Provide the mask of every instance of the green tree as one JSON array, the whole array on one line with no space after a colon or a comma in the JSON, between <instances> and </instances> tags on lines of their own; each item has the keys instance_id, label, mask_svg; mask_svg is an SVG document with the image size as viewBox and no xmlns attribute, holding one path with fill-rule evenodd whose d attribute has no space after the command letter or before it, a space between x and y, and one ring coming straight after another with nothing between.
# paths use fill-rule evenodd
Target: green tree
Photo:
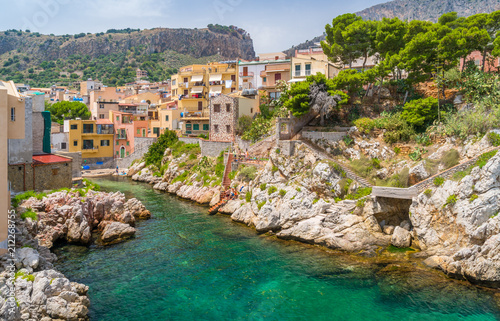
<instances>
[{"instance_id":1,"label":"green tree","mask_svg":"<svg viewBox=\"0 0 500 321\"><path fill-rule=\"evenodd\" d=\"M245 132L251 127L253 121L252 117L251 117L247 115L243 115L238 119L237 128L237 132L240 136Z\"/></svg>"},{"instance_id":2,"label":"green tree","mask_svg":"<svg viewBox=\"0 0 500 321\"><path fill-rule=\"evenodd\" d=\"M52 121L63 125L64 119L71 119L80 118L86 120L90 118L91 114L87 107L84 103L78 102L60 101L62 102L57 102L51 105L46 103L45 109L51 113L51 117Z\"/></svg>"},{"instance_id":3,"label":"green tree","mask_svg":"<svg viewBox=\"0 0 500 321\"><path fill-rule=\"evenodd\" d=\"M431 97L426 98L414 100L405 104L403 111L401 115L404 120L417 129L424 129L426 125L432 124L432 123L438 116L438 99Z\"/></svg>"}]
</instances>

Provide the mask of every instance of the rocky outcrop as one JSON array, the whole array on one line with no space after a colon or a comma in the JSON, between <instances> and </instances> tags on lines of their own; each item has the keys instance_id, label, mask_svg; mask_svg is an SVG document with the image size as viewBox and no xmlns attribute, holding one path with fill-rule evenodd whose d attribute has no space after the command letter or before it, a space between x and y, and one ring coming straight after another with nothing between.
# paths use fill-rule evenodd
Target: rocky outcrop
<instances>
[{"instance_id":1,"label":"rocky outcrop","mask_svg":"<svg viewBox=\"0 0 500 321\"><path fill-rule=\"evenodd\" d=\"M41 245L51 248L58 239L71 243L87 245L92 242L92 231L104 222L119 222L129 226L134 226L136 219L147 219L151 217L151 213L147 210L141 202L134 198L127 200L121 192L107 193L90 191L84 196L80 196L79 192L72 190L52 193L40 200L32 197L21 204L21 210L29 208L34 209L38 215L38 220L26 219L26 225L28 229L39 241ZM121 236L117 239L124 240Z\"/></svg>"},{"instance_id":2,"label":"rocky outcrop","mask_svg":"<svg viewBox=\"0 0 500 321\"><path fill-rule=\"evenodd\" d=\"M475 167L470 174L459 182L447 181L440 187L432 190L432 192L423 193L415 199L410 209L411 213L411 222L420 246L423 251L420 256L429 257L426 261L430 266L437 267L451 275L477 282L487 284L500 285L500 249L498 245L500 240L500 219L498 215L500 208L500 154L491 159L482 169Z\"/></svg>"},{"instance_id":3,"label":"rocky outcrop","mask_svg":"<svg viewBox=\"0 0 500 321\"><path fill-rule=\"evenodd\" d=\"M136 232L135 228L131 227L130 225L118 222L111 222L110 224L106 224L102 232L101 238L101 242L106 245L108 245L122 242L132 237Z\"/></svg>"}]
</instances>

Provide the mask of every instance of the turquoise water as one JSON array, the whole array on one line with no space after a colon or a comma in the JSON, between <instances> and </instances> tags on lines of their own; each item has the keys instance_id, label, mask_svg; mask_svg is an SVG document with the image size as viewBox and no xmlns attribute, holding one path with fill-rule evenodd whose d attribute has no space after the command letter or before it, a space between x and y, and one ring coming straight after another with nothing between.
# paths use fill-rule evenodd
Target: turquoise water
<instances>
[{"instance_id":1,"label":"turquoise water","mask_svg":"<svg viewBox=\"0 0 500 321\"><path fill-rule=\"evenodd\" d=\"M95 180L107 191L123 191L127 196L139 198L153 214L153 219L138 223L136 238L124 243L104 248L95 246L89 248L68 245L55 249L59 259L57 266L70 280L85 283L90 287L91 320L440 320L495 320L500 316L490 293L460 282L450 281L433 272L402 271L397 268L387 268L387 263L354 261L351 257L299 243L282 241L268 236L258 236L254 230L233 222L227 216L208 216L205 208L153 190L150 186L122 179L108 180Z\"/></svg>"}]
</instances>

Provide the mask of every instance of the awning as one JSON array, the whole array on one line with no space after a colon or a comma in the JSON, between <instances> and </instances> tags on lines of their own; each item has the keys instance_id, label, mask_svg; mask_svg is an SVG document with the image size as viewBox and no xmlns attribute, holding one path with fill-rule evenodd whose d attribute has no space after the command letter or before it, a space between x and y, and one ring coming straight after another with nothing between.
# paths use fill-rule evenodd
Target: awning
<instances>
[{"instance_id":1,"label":"awning","mask_svg":"<svg viewBox=\"0 0 500 321\"><path fill-rule=\"evenodd\" d=\"M222 79L222 74L212 74L214 75L210 75L209 81L221 81Z\"/></svg>"},{"instance_id":2,"label":"awning","mask_svg":"<svg viewBox=\"0 0 500 321\"><path fill-rule=\"evenodd\" d=\"M203 75L195 75L191 77L191 82L202 82L203 80Z\"/></svg>"},{"instance_id":3,"label":"awning","mask_svg":"<svg viewBox=\"0 0 500 321\"><path fill-rule=\"evenodd\" d=\"M211 86L210 89L210 93L213 94L220 94L222 91L222 86Z\"/></svg>"},{"instance_id":4,"label":"awning","mask_svg":"<svg viewBox=\"0 0 500 321\"><path fill-rule=\"evenodd\" d=\"M288 83L292 83L301 82L306 80L306 78L294 78L296 79L292 79L288 81Z\"/></svg>"},{"instance_id":5,"label":"awning","mask_svg":"<svg viewBox=\"0 0 500 321\"><path fill-rule=\"evenodd\" d=\"M191 93L194 94L199 94L203 93L203 91L204 87L194 87L191 89Z\"/></svg>"}]
</instances>

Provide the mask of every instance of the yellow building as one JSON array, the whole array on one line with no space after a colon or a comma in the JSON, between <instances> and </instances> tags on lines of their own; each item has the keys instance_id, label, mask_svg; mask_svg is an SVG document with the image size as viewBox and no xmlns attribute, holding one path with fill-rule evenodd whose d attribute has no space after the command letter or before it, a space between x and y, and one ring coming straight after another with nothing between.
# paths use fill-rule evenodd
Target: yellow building
<instances>
[{"instance_id":1,"label":"yellow building","mask_svg":"<svg viewBox=\"0 0 500 321\"><path fill-rule=\"evenodd\" d=\"M114 126L111 120L107 119L100 119L98 120L66 120L64 124L64 132L68 132L68 148L70 153L77 152L81 152L84 163L87 163L95 161L105 161L114 158Z\"/></svg>"},{"instance_id":2,"label":"yellow building","mask_svg":"<svg viewBox=\"0 0 500 321\"><path fill-rule=\"evenodd\" d=\"M180 130L180 110L174 108L175 104L170 103L166 103L157 107L153 117L150 120L150 127L151 133L150 137L158 137L159 135L163 134L165 130Z\"/></svg>"},{"instance_id":3,"label":"yellow building","mask_svg":"<svg viewBox=\"0 0 500 321\"><path fill-rule=\"evenodd\" d=\"M0 212L0 254L6 253L8 232L7 228L8 224L8 213L10 206L10 195L8 177L8 139L24 139L25 135L25 105L24 98L20 96L16 89L15 85L12 81L8 82L0 81Z\"/></svg>"},{"instance_id":4,"label":"yellow building","mask_svg":"<svg viewBox=\"0 0 500 321\"><path fill-rule=\"evenodd\" d=\"M238 78L238 68L237 61L211 63L204 65L192 65L181 68L178 74L172 76L171 88L173 101L177 101L177 106L181 113L182 127L182 134L189 135L196 135L208 133L209 115L209 98L224 94L229 94L237 91L239 87Z\"/></svg>"}]
</instances>

